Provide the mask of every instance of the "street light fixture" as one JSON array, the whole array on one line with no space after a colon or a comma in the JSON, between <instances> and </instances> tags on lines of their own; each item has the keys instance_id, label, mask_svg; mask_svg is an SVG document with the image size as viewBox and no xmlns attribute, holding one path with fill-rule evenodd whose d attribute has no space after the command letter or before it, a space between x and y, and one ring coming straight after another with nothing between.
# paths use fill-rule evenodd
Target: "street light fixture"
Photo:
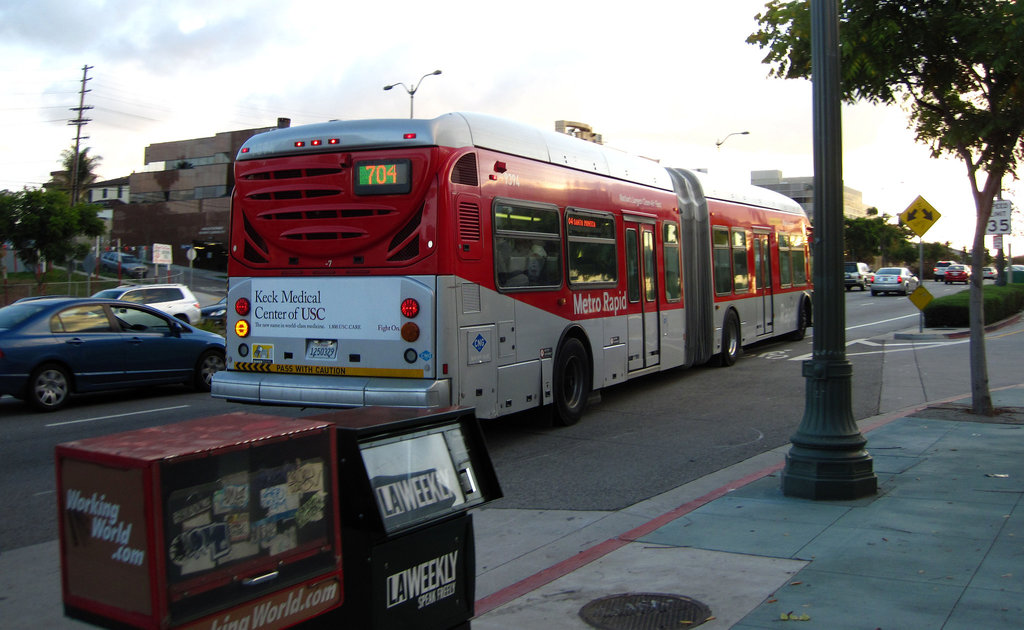
<instances>
[{"instance_id":1,"label":"street light fixture","mask_svg":"<svg viewBox=\"0 0 1024 630\"><path fill-rule=\"evenodd\" d=\"M716 149L720 149L720 148L725 142L728 138L734 135L748 135L751 133L748 131L744 131L740 132L734 132L727 135L722 139L715 142Z\"/></svg>"},{"instance_id":2,"label":"street light fixture","mask_svg":"<svg viewBox=\"0 0 1024 630\"><path fill-rule=\"evenodd\" d=\"M442 70L438 69L430 73L423 75L415 85L414 87L410 88L405 83L399 82L382 87L385 92L397 86L401 86L406 90L410 97L410 119L413 119L413 106L414 96L423 80L427 77L442 74Z\"/></svg>"}]
</instances>

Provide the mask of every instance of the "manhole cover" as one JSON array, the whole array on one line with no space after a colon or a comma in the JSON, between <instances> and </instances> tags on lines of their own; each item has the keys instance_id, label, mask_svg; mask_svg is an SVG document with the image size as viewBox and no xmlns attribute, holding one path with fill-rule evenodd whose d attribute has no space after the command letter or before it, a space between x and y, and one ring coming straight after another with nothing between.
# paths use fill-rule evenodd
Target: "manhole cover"
<instances>
[{"instance_id":1,"label":"manhole cover","mask_svg":"<svg viewBox=\"0 0 1024 630\"><path fill-rule=\"evenodd\" d=\"M696 600L684 596L649 593L627 593L608 596L590 602L580 609L579 615L588 625L603 630L651 630L691 628L704 623L712 614L708 606Z\"/></svg>"}]
</instances>

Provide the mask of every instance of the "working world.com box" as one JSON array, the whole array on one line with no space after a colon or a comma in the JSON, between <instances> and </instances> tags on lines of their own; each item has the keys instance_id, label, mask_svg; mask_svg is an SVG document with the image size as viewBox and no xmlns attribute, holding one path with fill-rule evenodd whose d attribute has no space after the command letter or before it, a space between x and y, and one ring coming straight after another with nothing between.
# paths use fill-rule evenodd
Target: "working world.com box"
<instances>
[{"instance_id":1,"label":"working world.com box","mask_svg":"<svg viewBox=\"0 0 1024 630\"><path fill-rule=\"evenodd\" d=\"M56 450L63 598L66 615L104 626L151 628L283 628L340 606L343 596L337 488L335 427L330 423L244 413L235 413L60 444Z\"/></svg>"}]
</instances>

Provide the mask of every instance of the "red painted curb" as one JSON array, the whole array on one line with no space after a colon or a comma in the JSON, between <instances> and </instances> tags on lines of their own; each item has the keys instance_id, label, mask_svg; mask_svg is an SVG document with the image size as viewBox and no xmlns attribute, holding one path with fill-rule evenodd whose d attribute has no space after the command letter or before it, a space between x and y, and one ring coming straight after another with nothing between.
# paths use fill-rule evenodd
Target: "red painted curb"
<instances>
[{"instance_id":1,"label":"red painted curb","mask_svg":"<svg viewBox=\"0 0 1024 630\"><path fill-rule=\"evenodd\" d=\"M676 519L734 490L782 469L784 464L780 463L745 476L678 507L614 538L609 539L556 564L475 602L475 616L483 615L536 589L573 572L590 563L622 547Z\"/></svg>"}]
</instances>

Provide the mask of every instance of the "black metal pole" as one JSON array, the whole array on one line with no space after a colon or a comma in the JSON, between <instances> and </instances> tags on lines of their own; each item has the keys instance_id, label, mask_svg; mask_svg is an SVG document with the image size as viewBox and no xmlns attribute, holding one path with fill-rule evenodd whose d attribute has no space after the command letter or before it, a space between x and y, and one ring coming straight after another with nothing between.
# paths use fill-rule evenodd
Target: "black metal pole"
<instances>
[{"instance_id":1,"label":"black metal pole","mask_svg":"<svg viewBox=\"0 0 1024 630\"><path fill-rule=\"evenodd\" d=\"M845 290L843 280L843 201L838 0L811 0L815 214L814 237L814 326L812 358L803 364L803 375L806 380L805 412L800 425L791 439L792 445L781 477L784 495L819 500L853 499L873 494L878 490L871 457L865 449L866 443L852 416L852 368L845 355Z\"/></svg>"}]
</instances>

